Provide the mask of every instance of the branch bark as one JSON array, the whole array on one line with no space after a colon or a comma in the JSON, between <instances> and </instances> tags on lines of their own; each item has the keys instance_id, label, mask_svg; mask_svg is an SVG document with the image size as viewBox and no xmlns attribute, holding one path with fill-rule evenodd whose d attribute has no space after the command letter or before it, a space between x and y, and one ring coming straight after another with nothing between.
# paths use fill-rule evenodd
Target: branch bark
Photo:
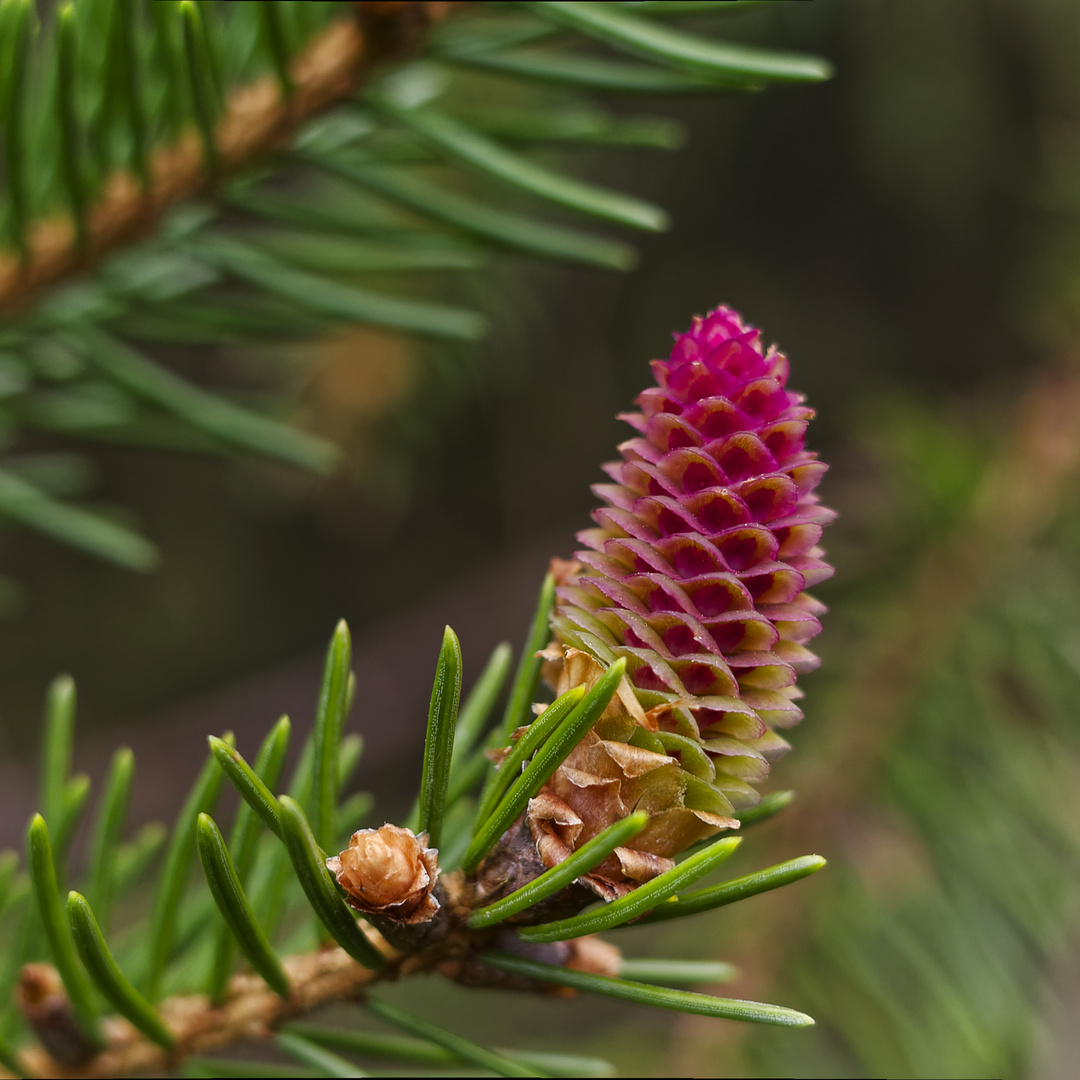
<instances>
[{"instance_id":1,"label":"branch bark","mask_svg":"<svg viewBox=\"0 0 1080 1080\"><path fill-rule=\"evenodd\" d=\"M176 996L161 1003L159 1013L178 1041L170 1052L150 1041L122 1017L109 1017L104 1025L108 1047L78 1068L65 1067L40 1046L27 1047L20 1055L28 1076L87 1080L128 1075L167 1075L182 1059L244 1040L266 1038L276 1026L328 1003L353 999L372 983L387 975L364 968L338 947L285 958L282 962L294 990L287 1001L275 994L258 975L244 973L233 976L225 1003L214 1008L205 995ZM387 960L396 959L393 949L381 942Z\"/></svg>"},{"instance_id":2,"label":"branch bark","mask_svg":"<svg viewBox=\"0 0 1080 1080\"><path fill-rule=\"evenodd\" d=\"M187 131L173 144L159 147L152 155L148 185L144 188L132 173L118 168L107 179L95 204L89 210L86 242L79 245L73 220L65 214L39 221L31 225L25 262L13 253L0 253L0 314L27 307L45 288L90 270L104 255L151 233L166 210L185 200L212 192L222 180L242 172L257 161L287 146L305 122L350 97L379 62L403 57L415 50L428 23L439 21L459 3L356 3L357 18L341 18L320 34L289 64L294 91L288 99L270 75L230 92L214 136L219 166L215 174L206 167L203 145L194 129Z\"/></svg>"}]
</instances>

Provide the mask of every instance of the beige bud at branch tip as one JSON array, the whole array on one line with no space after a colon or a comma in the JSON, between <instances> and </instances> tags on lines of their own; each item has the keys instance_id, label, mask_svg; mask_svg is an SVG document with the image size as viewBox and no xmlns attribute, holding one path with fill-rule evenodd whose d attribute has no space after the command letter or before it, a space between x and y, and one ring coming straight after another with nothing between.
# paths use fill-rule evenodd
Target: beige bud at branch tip
<instances>
[{"instance_id":1,"label":"beige bud at branch tip","mask_svg":"<svg viewBox=\"0 0 1080 1080\"><path fill-rule=\"evenodd\" d=\"M415 835L411 830L386 823L380 829L363 829L354 833L345 851L326 860L326 865L346 893L349 905L363 913L384 916L406 924L429 922L441 906L433 893L440 873L437 849L427 847L427 833Z\"/></svg>"}]
</instances>

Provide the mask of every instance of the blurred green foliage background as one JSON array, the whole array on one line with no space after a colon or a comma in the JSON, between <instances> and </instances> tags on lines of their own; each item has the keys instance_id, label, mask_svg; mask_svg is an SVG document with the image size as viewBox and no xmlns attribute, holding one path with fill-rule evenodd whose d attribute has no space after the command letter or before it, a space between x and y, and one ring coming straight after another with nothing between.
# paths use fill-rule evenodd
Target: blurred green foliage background
<instances>
[{"instance_id":1,"label":"blurred green foliage background","mask_svg":"<svg viewBox=\"0 0 1080 1080\"><path fill-rule=\"evenodd\" d=\"M178 803L212 716L242 728L311 695L314 655L340 615L357 633L362 695L366 642L379 703L357 721L375 751L358 782L377 791L387 817L404 808L398 778L415 773L426 679L444 620L459 630L472 675L495 640L519 637L548 555L568 555L593 503L588 488L623 433L613 414L628 407L673 331L719 301L734 305L792 358L792 381L819 411L810 442L832 466L824 497L843 514L825 540L838 574L819 594L831 607L793 756L777 766L775 788L796 788L800 798L738 856L748 868L815 850L831 860L828 871L752 906L669 932L663 945L737 961L745 974L730 992L805 1008L819 1019L814 1032L749 1031L702 1019L655 1020L605 1006L569 1017L558 1001L534 1006L547 1032L654 1075L1070 1077L1080 1054L1069 1018L1080 1004L1080 722L1080 507L1080 9L1069 0L823 0L767 5L723 26L726 35L829 56L839 73L825 85L662 102L686 129L686 147L676 154L586 152L583 173L631 189L673 211L672 230L640 241L641 263L629 273L527 265L509 255L458 276L455 288L490 315L494 331L484 343L443 345L362 329L298 344L222 347L191 361L241 386L270 371L303 424L345 446L340 470L320 481L261 463L90 448L96 499L131 506L167 555L152 577L131 575L22 532L0 533L4 620L0 625L0 754L5 760L4 832L19 835L29 804L18 770L32 750L44 685L60 669L76 676L86 761L121 739L143 738L139 785ZM435 985L421 990L442 1008L454 1007ZM520 1003L491 1004L513 1025ZM628 948L662 948L632 930ZM35 435L28 449L52 449L49 436Z\"/></svg>"}]
</instances>

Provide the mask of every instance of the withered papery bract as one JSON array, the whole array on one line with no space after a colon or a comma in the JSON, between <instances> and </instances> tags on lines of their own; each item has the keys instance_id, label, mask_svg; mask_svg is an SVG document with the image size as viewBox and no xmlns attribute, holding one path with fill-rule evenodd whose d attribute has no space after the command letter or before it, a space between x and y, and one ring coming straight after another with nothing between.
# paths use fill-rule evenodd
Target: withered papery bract
<instances>
[{"instance_id":1,"label":"withered papery bract","mask_svg":"<svg viewBox=\"0 0 1080 1080\"><path fill-rule=\"evenodd\" d=\"M622 460L604 466L612 481L593 488L606 505L592 513L597 526L577 535L584 547L570 563L556 563L558 590L549 672L560 691L595 680L614 659L625 657L629 679L601 721L552 778L530 808L530 822L544 863L553 865L617 818L641 805L655 819L626 853L608 860L589 884L602 895L656 875L676 853L707 833L737 824L729 815L758 801L755 786L789 745L776 731L801 720L795 677L820 663L804 644L819 631L823 606L805 591L833 574L817 545L824 525L835 517L813 493L826 468L803 444L811 413L800 395L787 389L788 360L729 308L719 307L677 336L669 360L652 362L656 383L636 399L641 411L622 416L638 433L619 447Z\"/></svg>"},{"instance_id":2,"label":"withered papery bract","mask_svg":"<svg viewBox=\"0 0 1080 1080\"><path fill-rule=\"evenodd\" d=\"M411 830L386 823L380 829L363 829L354 833L346 850L326 860L327 866L347 895L350 907L370 915L382 915L401 923L410 925L430 921L440 908L434 891L439 875L438 850L427 847L427 833L416 836Z\"/></svg>"},{"instance_id":3,"label":"withered papery bract","mask_svg":"<svg viewBox=\"0 0 1080 1080\"><path fill-rule=\"evenodd\" d=\"M737 819L715 812L720 802L706 789L698 790L675 756L639 745L654 722L643 711L629 682L625 679L607 709L529 805L528 820L540 857L546 866L555 866L595 834L638 809L649 812L649 823L628 846L620 847L591 873L578 879L606 900L615 899L673 866L672 856L719 829L739 827ZM554 648L559 673L559 692L582 684L589 690L604 673L604 666L583 650Z\"/></svg>"}]
</instances>

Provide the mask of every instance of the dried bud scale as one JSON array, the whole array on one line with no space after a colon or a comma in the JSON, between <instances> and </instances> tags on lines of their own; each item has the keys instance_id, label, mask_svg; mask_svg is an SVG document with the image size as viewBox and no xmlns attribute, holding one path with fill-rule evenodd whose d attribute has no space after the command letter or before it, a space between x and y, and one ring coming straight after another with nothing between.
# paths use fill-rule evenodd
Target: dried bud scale
<instances>
[{"instance_id":1,"label":"dried bud scale","mask_svg":"<svg viewBox=\"0 0 1080 1080\"><path fill-rule=\"evenodd\" d=\"M657 385L638 395L639 412L622 416L638 433L619 447L622 460L604 466L612 481L593 488L606 505L592 513L597 527L582 531L576 561L553 564L559 581L548 670L560 691L592 680L619 656L627 660L628 680L585 742L575 750L530 807L530 823L545 865L553 865L636 805L653 813L651 826L585 882L608 899L661 872L672 857L703 835L738 824L729 815L758 801L757 785L789 744L775 731L801 720L795 677L819 665L805 643L819 631L823 606L805 591L833 574L817 544L834 512L820 505L815 489L826 468L803 444L811 412L800 395L787 389L788 360L729 308L720 306L677 336L669 360L652 362Z\"/></svg>"},{"instance_id":2,"label":"dried bud scale","mask_svg":"<svg viewBox=\"0 0 1080 1080\"><path fill-rule=\"evenodd\" d=\"M677 758L665 752L655 733L657 724L641 708L631 684L625 678L605 712L529 805L528 822L543 865L554 866L587 840L638 808L650 814L649 825L626 846L619 847L606 861L579 881L603 899L613 900L672 867L674 855L719 829L738 827L738 821L724 813L728 808L709 786L690 777ZM559 689L579 684L591 688L603 674L603 665L583 650L566 649L562 654Z\"/></svg>"}]
</instances>

